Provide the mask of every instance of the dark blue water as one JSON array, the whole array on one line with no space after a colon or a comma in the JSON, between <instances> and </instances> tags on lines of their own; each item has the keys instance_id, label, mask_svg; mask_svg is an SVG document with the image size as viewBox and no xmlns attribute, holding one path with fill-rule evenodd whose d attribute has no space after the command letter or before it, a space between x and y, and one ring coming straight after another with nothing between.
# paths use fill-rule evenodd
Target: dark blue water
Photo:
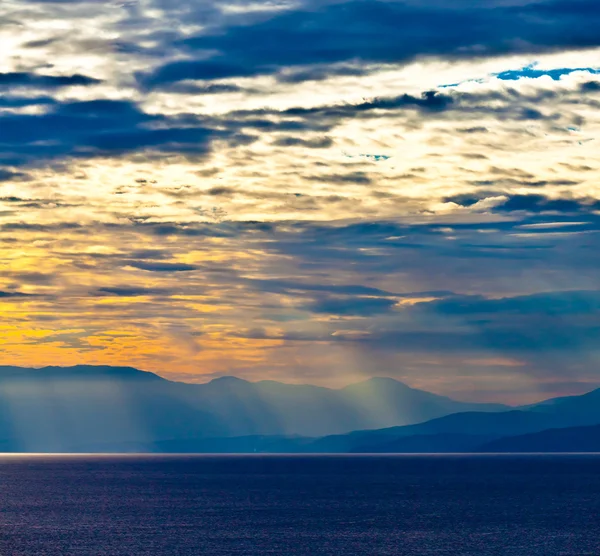
<instances>
[{"instance_id":1,"label":"dark blue water","mask_svg":"<svg viewBox=\"0 0 600 556\"><path fill-rule=\"evenodd\" d=\"M538 456L262 457L0 457L0 552L1 556L36 555L271 555L466 555L555 556L600 554L600 456Z\"/></svg>"}]
</instances>

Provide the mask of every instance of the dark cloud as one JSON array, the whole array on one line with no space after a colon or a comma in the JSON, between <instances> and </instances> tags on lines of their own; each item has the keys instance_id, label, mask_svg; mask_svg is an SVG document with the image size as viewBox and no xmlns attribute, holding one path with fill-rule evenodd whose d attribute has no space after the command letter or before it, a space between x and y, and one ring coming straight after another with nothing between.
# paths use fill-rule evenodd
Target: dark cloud
<instances>
[{"instance_id":1,"label":"dark cloud","mask_svg":"<svg viewBox=\"0 0 600 556\"><path fill-rule=\"evenodd\" d=\"M477 180L470 182L472 185L479 186L492 186L508 188L513 187L542 188L549 186L572 186L579 185L580 182L572 180L526 180L508 177L500 179Z\"/></svg>"},{"instance_id":2,"label":"dark cloud","mask_svg":"<svg viewBox=\"0 0 600 556\"><path fill-rule=\"evenodd\" d=\"M305 305L304 308L314 313L344 316L358 316L365 317L388 313L393 310L396 301L388 298L364 297L344 297L340 298L334 297L323 297L315 300Z\"/></svg>"},{"instance_id":3,"label":"dark cloud","mask_svg":"<svg viewBox=\"0 0 600 556\"><path fill-rule=\"evenodd\" d=\"M51 37L53 38L48 38L44 39L34 40L23 43L22 47L29 48L42 48L50 45L58 41L59 39L55 37Z\"/></svg>"},{"instance_id":4,"label":"dark cloud","mask_svg":"<svg viewBox=\"0 0 600 556\"><path fill-rule=\"evenodd\" d=\"M24 181L29 179L28 174L21 172L14 171L0 168L0 182L20 181ZM16 197L12 197L10 198L0 198L0 200L4 200L8 202L16 202L17 199L22 200Z\"/></svg>"},{"instance_id":5,"label":"dark cloud","mask_svg":"<svg viewBox=\"0 0 600 556\"><path fill-rule=\"evenodd\" d=\"M33 295L31 294L27 294L22 292L4 291L0 290L0 299L7 300L33 297Z\"/></svg>"},{"instance_id":6,"label":"dark cloud","mask_svg":"<svg viewBox=\"0 0 600 556\"><path fill-rule=\"evenodd\" d=\"M553 122L562 118L561 114L553 112L544 113L537 107L556 98L556 93L549 91L539 91L532 93L524 93L514 90L480 93L426 91L419 95L403 94L395 96L374 98L357 103L347 103L310 107L294 107L282 110L271 109L239 110L227 114L219 123L233 129L242 129L247 126L263 132L274 131L312 131L327 132L346 120L354 118L375 118L389 116L391 112L418 111L421 120L428 119L448 120L451 116L458 121L466 119L472 120L477 117L494 118L519 122L535 120ZM587 101L578 90L568 100L573 103L582 104ZM485 155L475 154L464 154L466 158L484 159ZM465 133L484 132L479 128L466 128ZM562 131L571 123L568 119ZM566 93L562 96L567 99Z\"/></svg>"},{"instance_id":7,"label":"dark cloud","mask_svg":"<svg viewBox=\"0 0 600 556\"><path fill-rule=\"evenodd\" d=\"M497 197L502 195L502 191L479 191L475 193L467 193L450 196L443 199L444 202L449 203L454 203L463 207L470 207L483 200L490 197ZM489 183L493 185L493 182Z\"/></svg>"},{"instance_id":8,"label":"dark cloud","mask_svg":"<svg viewBox=\"0 0 600 556\"><path fill-rule=\"evenodd\" d=\"M584 315L595 315L600 311L600 291L567 291L563 292L553 292L496 299L489 299L481 296L454 297L428 303L421 306L428 310L447 315L459 315L463 316L487 314L495 315L502 314L520 317L527 315L551 316Z\"/></svg>"},{"instance_id":9,"label":"dark cloud","mask_svg":"<svg viewBox=\"0 0 600 556\"><path fill-rule=\"evenodd\" d=\"M337 76L362 76L366 75L371 71L367 68L362 67L344 66L338 67L332 66L327 67L312 67L307 69L295 71L290 71L277 74L278 81L282 83L298 83L310 81L320 81Z\"/></svg>"},{"instance_id":10,"label":"dark cloud","mask_svg":"<svg viewBox=\"0 0 600 556\"><path fill-rule=\"evenodd\" d=\"M78 223L70 222L60 222L49 224L42 224L22 222L11 222L0 225L0 231L22 231L35 232L48 233L64 231L73 231L86 232L90 230Z\"/></svg>"},{"instance_id":11,"label":"dark cloud","mask_svg":"<svg viewBox=\"0 0 600 556\"><path fill-rule=\"evenodd\" d=\"M149 114L133 101L101 100L76 102L51 102L43 114L17 114L9 112L0 114L0 145L3 151L0 162L6 166L20 166L71 157L120 156L135 152L153 153L157 156L174 153L193 159L207 156L215 140L226 140L230 146L245 146L257 141L260 135L250 134L251 130L263 135L272 132L298 133L302 132L325 133L349 118L365 117L379 117L389 111L415 110L427 118L445 118L446 112L452 112L457 118L490 115L520 121L531 119L555 120L561 116L553 113L544 115L537 107L549 93L543 92L525 96L513 90L503 93L471 94L465 93L442 94L434 91L427 91L419 96L404 94L393 97L376 98L353 104L344 104L307 108L239 110L219 116L203 117L184 113L174 116ZM328 148L332 140L326 136L306 138L294 135L274 139L277 146L302 146L310 148ZM362 176L359 183L367 183L367 176Z\"/></svg>"},{"instance_id":12,"label":"dark cloud","mask_svg":"<svg viewBox=\"0 0 600 556\"><path fill-rule=\"evenodd\" d=\"M493 211L501 213L522 211L532 213L554 212L561 213L573 213L592 212L600 209L600 201L592 198L550 198L541 194L517 194L511 195L501 190L485 190L475 192L456 195L444 198L444 202L452 202L464 207L470 207L477 203L486 199L503 197L506 199L493 207ZM573 185L577 183L569 180L557 180L534 182L523 182L516 180L486 180L475 183L476 185L493 186L505 186L509 185L531 187L544 187L550 185Z\"/></svg>"},{"instance_id":13,"label":"dark cloud","mask_svg":"<svg viewBox=\"0 0 600 556\"><path fill-rule=\"evenodd\" d=\"M149 76L141 76L141 81L145 87L152 88L165 84L168 85L182 81L191 80L215 80L233 76L238 77L251 77L262 73L257 69L240 65L236 65L223 61L199 60L201 61L183 60L164 65Z\"/></svg>"},{"instance_id":14,"label":"dark cloud","mask_svg":"<svg viewBox=\"0 0 600 556\"><path fill-rule=\"evenodd\" d=\"M339 175L327 175L311 176L306 179L312 181L335 184L348 184L369 185L371 182L371 178L365 172L351 172L351 173Z\"/></svg>"},{"instance_id":15,"label":"dark cloud","mask_svg":"<svg viewBox=\"0 0 600 556\"><path fill-rule=\"evenodd\" d=\"M453 296L446 299L420 303L390 314L384 322L372 318L364 334L352 335L334 334L327 338L322 334L310 337L294 338L293 332L284 339L353 343L382 356L382 352L425 353L445 357L458 354L464 357L480 356L490 354L522 358L543 364L542 373L565 373L565 365L595 360L600 340L600 328L595 318L600 308L600 291L564 291L494 299L483 296ZM377 313L362 315L350 312L343 316L375 317ZM352 307L352 301L341 307Z\"/></svg>"},{"instance_id":16,"label":"dark cloud","mask_svg":"<svg viewBox=\"0 0 600 556\"><path fill-rule=\"evenodd\" d=\"M57 103L57 102L54 98L47 96L30 97L14 96L2 96L0 99L0 108L6 108L13 109L24 108L30 106L36 106L53 105Z\"/></svg>"},{"instance_id":17,"label":"dark cloud","mask_svg":"<svg viewBox=\"0 0 600 556\"><path fill-rule=\"evenodd\" d=\"M242 283L254 289L267 292L275 292L292 294L320 292L335 295L360 296L393 297L400 297L403 295L414 295L412 294L398 294L385 291L378 288L359 285L314 284L288 280L284 279L272 280L260 279L251 279L245 278Z\"/></svg>"},{"instance_id":18,"label":"dark cloud","mask_svg":"<svg viewBox=\"0 0 600 556\"><path fill-rule=\"evenodd\" d=\"M102 295L110 295L118 297L154 296L157 295L169 295L173 292L165 288L134 287L102 287L97 290L98 293Z\"/></svg>"},{"instance_id":19,"label":"dark cloud","mask_svg":"<svg viewBox=\"0 0 600 556\"><path fill-rule=\"evenodd\" d=\"M481 126L476 126L474 127L467 128L463 128L456 130L460 133L469 134L476 134L487 133L489 132L488 128Z\"/></svg>"},{"instance_id":20,"label":"dark cloud","mask_svg":"<svg viewBox=\"0 0 600 556\"><path fill-rule=\"evenodd\" d=\"M153 272L189 272L197 269L197 267L193 265L181 263L153 262L135 261L127 261L126 265L142 270Z\"/></svg>"},{"instance_id":21,"label":"dark cloud","mask_svg":"<svg viewBox=\"0 0 600 556\"><path fill-rule=\"evenodd\" d=\"M596 81L592 81L590 82L585 83L581 85L583 92L599 92L600 90L600 82Z\"/></svg>"},{"instance_id":22,"label":"dark cloud","mask_svg":"<svg viewBox=\"0 0 600 556\"><path fill-rule=\"evenodd\" d=\"M212 196L223 197L231 197L236 193L236 189L231 187L225 186L217 186L210 189L206 192Z\"/></svg>"},{"instance_id":23,"label":"dark cloud","mask_svg":"<svg viewBox=\"0 0 600 556\"><path fill-rule=\"evenodd\" d=\"M149 150L161 153L180 153L192 155L201 155L208 152L213 138L227 136L227 134L204 126L195 119L179 119L147 114L132 101L102 100L67 102L54 105L46 113L37 115L8 113L0 115L0 147L13 158L13 165L35 164L45 160L70 156L89 157L104 155L120 155L135 151Z\"/></svg>"},{"instance_id":24,"label":"dark cloud","mask_svg":"<svg viewBox=\"0 0 600 556\"><path fill-rule=\"evenodd\" d=\"M309 139L304 139L296 137L283 137L274 141L272 145L284 147L293 147L297 146L307 148L315 149L326 148L330 148L334 143L332 139L328 137Z\"/></svg>"},{"instance_id":25,"label":"dark cloud","mask_svg":"<svg viewBox=\"0 0 600 556\"><path fill-rule=\"evenodd\" d=\"M440 93L436 91L426 91L420 96L405 94L393 97L381 97L355 104L349 104L327 107L305 108L291 108L281 112L282 115L293 116L298 116L314 114L327 115L347 115L378 110L392 110L408 108L415 108L434 112L446 110L455 102L452 96Z\"/></svg>"},{"instance_id":26,"label":"dark cloud","mask_svg":"<svg viewBox=\"0 0 600 556\"><path fill-rule=\"evenodd\" d=\"M240 93L251 94L255 92L251 89L244 88L234 84L221 84L217 83L204 85L205 86L188 83L173 83L171 86L166 88L168 92L192 95L200 95L236 93Z\"/></svg>"},{"instance_id":27,"label":"dark cloud","mask_svg":"<svg viewBox=\"0 0 600 556\"><path fill-rule=\"evenodd\" d=\"M592 199L566 199L562 198L556 199L552 199L542 195L531 194L529 195L512 195L503 203L493 209L498 212L526 211L529 212L556 212L573 213L600 210L600 201Z\"/></svg>"},{"instance_id":28,"label":"dark cloud","mask_svg":"<svg viewBox=\"0 0 600 556\"><path fill-rule=\"evenodd\" d=\"M24 72L6 72L0 74L0 90L15 87L24 87L44 89L55 89L73 86L88 86L100 83L100 80L83 75L77 74L62 76L56 76L46 75Z\"/></svg>"},{"instance_id":29,"label":"dark cloud","mask_svg":"<svg viewBox=\"0 0 600 556\"><path fill-rule=\"evenodd\" d=\"M37 272L14 272L16 273L11 273L11 277L20 283L24 283L45 286L53 284L57 278L57 274L52 274Z\"/></svg>"},{"instance_id":30,"label":"dark cloud","mask_svg":"<svg viewBox=\"0 0 600 556\"><path fill-rule=\"evenodd\" d=\"M141 78L144 83L153 87L189 79L202 80L279 73L282 68L329 64L334 66L346 62L379 63L405 63L421 56L435 56L447 58L467 58L514 53L537 53L565 48L585 48L599 45L600 10L595 0L556 1L504 6L493 3L479 3L475 6L415 5L405 3L363 0L287 10L262 20L230 24L182 41L181 48L192 54L196 51L217 53L213 58L170 62ZM315 75L308 70L306 77L311 80ZM303 75L301 70L295 74L297 79Z\"/></svg>"}]
</instances>

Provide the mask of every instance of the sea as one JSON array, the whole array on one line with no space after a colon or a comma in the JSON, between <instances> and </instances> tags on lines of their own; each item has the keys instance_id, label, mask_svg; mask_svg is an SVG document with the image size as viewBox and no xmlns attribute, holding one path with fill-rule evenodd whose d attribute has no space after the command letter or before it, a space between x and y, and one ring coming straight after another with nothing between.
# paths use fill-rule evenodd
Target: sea
<instances>
[{"instance_id":1,"label":"sea","mask_svg":"<svg viewBox=\"0 0 600 556\"><path fill-rule=\"evenodd\" d=\"M600 556L600 456L591 455L309 456L94 456L0 455L0 556L44 555L212 555L318 555L553 556Z\"/></svg>"}]
</instances>

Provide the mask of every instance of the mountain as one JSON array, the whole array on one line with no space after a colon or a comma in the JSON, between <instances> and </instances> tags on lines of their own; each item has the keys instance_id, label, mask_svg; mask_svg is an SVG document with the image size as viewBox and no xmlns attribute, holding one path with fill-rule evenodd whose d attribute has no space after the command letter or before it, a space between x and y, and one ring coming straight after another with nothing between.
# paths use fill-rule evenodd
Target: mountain
<instances>
[{"instance_id":1,"label":"mountain","mask_svg":"<svg viewBox=\"0 0 600 556\"><path fill-rule=\"evenodd\" d=\"M483 452L538 453L558 453L562 452L583 453L587 452L600 453L600 425L593 426L564 428L547 430L537 433L503 438L483 444L478 450Z\"/></svg>"},{"instance_id":2,"label":"mountain","mask_svg":"<svg viewBox=\"0 0 600 556\"><path fill-rule=\"evenodd\" d=\"M420 451L446 451L441 448L446 442L445 438L452 437L456 440L461 435L466 436L465 441L469 438L478 438L483 441L533 431L539 431L549 427L548 423L552 422L547 416L515 410L498 413L467 412L454 414L413 425L372 430L355 431L344 435L329 435L316 440L313 447L316 452L383 452L391 450L393 446L408 446L407 438L419 437L428 442L429 449ZM433 445L435 438L440 443L438 447ZM398 451L405 452L404 448Z\"/></svg>"},{"instance_id":3,"label":"mountain","mask_svg":"<svg viewBox=\"0 0 600 556\"><path fill-rule=\"evenodd\" d=\"M405 384L389 378L373 378L366 381L346 387L338 392L352 405L371 420L370 426L364 427L372 429L393 426L408 425L428 421L435 418L459 412L473 411L486 412L494 412L505 411L509 408L500 404L483 404L458 402L450 398L411 388Z\"/></svg>"},{"instance_id":4,"label":"mountain","mask_svg":"<svg viewBox=\"0 0 600 556\"><path fill-rule=\"evenodd\" d=\"M528 410L536 413L549 415L558 414L571 421L584 423L596 420L600 412L600 389L597 389L582 395L555 398L527 407Z\"/></svg>"},{"instance_id":5,"label":"mountain","mask_svg":"<svg viewBox=\"0 0 600 556\"><path fill-rule=\"evenodd\" d=\"M430 435L417 435L405 437L397 437L372 444L361 444L352 449L352 453L400 453L404 454L447 453L469 453L479 451L481 446L489 442L492 437L488 435L450 434L434 434Z\"/></svg>"},{"instance_id":6,"label":"mountain","mask_svg":"<svg viewBox=\"0 0 600 556\"><path fill-rule=\"evenodd\" d=\"M93 366L58 367L54 366L32 369L0 366L0 450L58 452L107 450L111 447L127 446L140 452L183 442L184 447L211 439L236 437L293 436L318 437L361 429L375 429L424 421L459 411L478 410L482 412L502 411L508 408L499 405L466 403L411 388L392 379L372 379L338 390L306 385L291 385L272 381L250 382L232 377L223 377L204 384L190 384L166 380L154 374L127 367ZM284 444L297 441L278 440Z\"/></svg>"},{"instance_id":7,"label":"mountain","mask_svg":"<svg viewBox=\"0 0 600 556\"><path fill-rule=\"evenodd\" d=\"M165 438L192 438L209 435L223 435L224 430L217 420L184 394L178 384L167 381L151 373L145 373L129 368L80 366L71 368L51 367L40 369L25 369L10 367L0 367L0 441L6 451L43 452L60 452L81 451L100 443L136 441L146 443Z\"/></svg>"},{"instance_id":8,"label":"mountain","mask_svg":"<svg viewBox=\"0 0 600 556\"><path fill-rule=\"evenodd\" d=\"M555 399L531 406L514 409L498 405L466 403L415 389L389 378L374 378L338 390L308 385L293 385L270 381L251 382L233 377L223 377L204 384L174 382L130 367L86 366L64 367L51 366L39 369L0 366L0 451L48 452L115 451L135 452L318 453L374 453L457 452L533 449L533 441L566 446L570 437L574 446L593 446L593 430L586 436L569 437L573 428L600 425L600 389L583 395ZM561 428L566 432L541 432Z\"/></svg>"},{"instance_id":9,"label":"mountain","mask_svg":"<svg viewBox=\"0 0 600 556\"><path fill-rule=\"evenodd\" d=\"M389 452L394 453L421 452L476 451L483 445L502 438L536 433L549 429L557 429L600 424L600 389L587 394L550 400L535 405L513 410L493 413L475 412L456 413L414 425L358 431L343 435L330 435L315 440L311 445L313 452Z\"/></svg>"},{"instance_id":10,"label":"mountain","mask_svg":"<svg viewBox=\"0 0 600 556\"><path fill-rule=\"evenodd\" d=\"M197 385L195 393L203 408L219 418L223 425L229 427L228 436L261 435L291 435L318 436L361 429L376 429L397 425L404 425L424 421L459 411L477 410L486 412L507 410L506 406L495 404L478 404L459 402L452 399L411 388L393 379L375 378L338 390L314 386L284 384L272 381L262 381L254 383L231 377L224 377L203 385Z\"/></svg>"}]
</instances>

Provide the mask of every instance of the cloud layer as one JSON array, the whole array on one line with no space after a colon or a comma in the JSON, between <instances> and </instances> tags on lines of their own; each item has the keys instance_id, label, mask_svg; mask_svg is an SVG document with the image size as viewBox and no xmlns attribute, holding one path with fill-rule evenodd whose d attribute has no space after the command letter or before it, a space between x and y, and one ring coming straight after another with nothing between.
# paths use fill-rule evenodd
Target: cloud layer
<instances>
[{"instance_id":1,"label":"cloud layer","mask_svg":"<svg viewBox=\"0 0 600 556\"><path fill-rule=\"evenodd\" d=\"M84 363L132 364L170 376L198 380L225 374L334 385L373 375L392 375L416 386L463 397L521 402L556 393L579 392L596 383L600 326L597 253L600 212L598 177L600 11L596 1L562 1L410 2L385 1L179 2L151 0L124 2L9 0L0 7L0 129L0 357L9 364Z\"/></svg>"}]
</instances>

